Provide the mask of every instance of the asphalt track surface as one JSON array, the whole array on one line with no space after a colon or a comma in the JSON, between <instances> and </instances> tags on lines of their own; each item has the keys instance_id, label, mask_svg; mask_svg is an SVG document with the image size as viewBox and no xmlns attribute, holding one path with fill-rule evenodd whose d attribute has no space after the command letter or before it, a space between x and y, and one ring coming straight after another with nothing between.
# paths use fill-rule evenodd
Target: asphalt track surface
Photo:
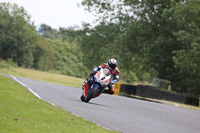
<instances>
[{"instance_id":1,"label":"asphalt track surface","mask_svg":"<svg viewBox=\"0 0 200 133\"><path fill-rule=\"evenodd\" d=\"M82 92L81 88L68 87L66 86L44 82L20 77L15 77L20 81L25 84L35 92L46 101L54 104L66 110L71 112L75 115L83 118L87 120L91 121L111 130L114 130L125 133L200 133L200 110L189 109L158 103L141 100L120 96L104 94L97 98L93 99L88 103L81 102L80 97Z\"/></svg>"}]
</instances>

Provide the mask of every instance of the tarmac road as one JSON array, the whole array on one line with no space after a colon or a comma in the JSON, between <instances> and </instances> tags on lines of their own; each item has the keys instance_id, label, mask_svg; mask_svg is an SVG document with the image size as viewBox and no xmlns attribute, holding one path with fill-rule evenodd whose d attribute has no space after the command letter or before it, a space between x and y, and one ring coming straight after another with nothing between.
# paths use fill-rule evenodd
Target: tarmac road
<instances>
[{"instance_id":1,"label":"tarmac road","mask_svg":"<svg viewBox=\"0 0 200 133\"><path fill-rule=\"evenodd\" d=\"M29 87L41 97L45 100L73 113L73 114L98 124L104 127L112 130L116 130L120 132L127 133L200 133L200 110L187 109L185 108L172 106L164 104L146 101L120 96L104 94L97 98L93 99L88 103L81 102L80 97L82 92L81 88L77 88L64 86L30 79L19 77L15 77L20 81L25 84Z\"/></svg>"}]
</instances>

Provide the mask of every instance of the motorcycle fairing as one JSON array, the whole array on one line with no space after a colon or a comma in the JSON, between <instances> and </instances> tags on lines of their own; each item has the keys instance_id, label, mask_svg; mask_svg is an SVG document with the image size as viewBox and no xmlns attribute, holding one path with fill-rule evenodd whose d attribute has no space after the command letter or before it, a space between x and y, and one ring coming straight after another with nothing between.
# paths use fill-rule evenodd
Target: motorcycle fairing
<instances>
[{"instance_id":1,"label":"motorcycle fairing","mask_svg":"<svg viewBox=\"0 0 200 133\"><path fill-rule=\"evenodd\" d=\"M85 96L83 97L87 97L89 88L89 86L87 82L85 86L84 89L85 87L84 93L85 91Z\"/></svg>"}]
</instances>

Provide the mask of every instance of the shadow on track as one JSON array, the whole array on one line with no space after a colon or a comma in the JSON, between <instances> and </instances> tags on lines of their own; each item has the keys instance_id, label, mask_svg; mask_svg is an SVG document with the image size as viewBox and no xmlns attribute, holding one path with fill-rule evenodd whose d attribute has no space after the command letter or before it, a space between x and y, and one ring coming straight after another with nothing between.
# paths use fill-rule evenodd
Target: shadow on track
<instances>
[{"instance_id":1,"label":"shadow on track","mask_svg":"<svg viewBox=\"0 0 200 133\"><path fill-rule=\"evenodd\" d=\"M95 103L89 102L87 104L97 105L100 106L109 107L111 107L106 105Z\"/></svg>"},{"instance_id":2,"label":"shadow on track","mask_svg":"<svg viewBox=\"0 0 200 133\"><path fill-rule=\"evenodd\" d=\"M82 102L81 100L73 99L70 100L74 101L79 102L87 104L95 105L105 107L110 107L110 106L105 105L97 103L90 102L86 103L87 102Z\"/></svg>"}]
</instances>

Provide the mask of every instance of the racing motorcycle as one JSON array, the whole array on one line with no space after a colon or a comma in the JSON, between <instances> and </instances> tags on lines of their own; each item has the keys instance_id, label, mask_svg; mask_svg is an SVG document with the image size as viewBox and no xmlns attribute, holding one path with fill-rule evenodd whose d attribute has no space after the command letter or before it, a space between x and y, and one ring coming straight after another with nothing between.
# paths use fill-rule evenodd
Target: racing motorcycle
<instances>
[{"instance_id":1,"label":"racing motorcycle","mask_svg":"<svg viewBox=\"0 0 200 133\"><path fill-rule=\"evenodd\" d=\"M106 68L102 69L94 75L88 78L84 83L82 88L83 90L83 92L80 98L81 98L82 101L87 102L88 102L93 98L97 97L101 94L111 81L111 76L112 78L110 71ZM92 83L91 88L88 84L88 81L91 80Z\"/></svg>"}]
</instances>

